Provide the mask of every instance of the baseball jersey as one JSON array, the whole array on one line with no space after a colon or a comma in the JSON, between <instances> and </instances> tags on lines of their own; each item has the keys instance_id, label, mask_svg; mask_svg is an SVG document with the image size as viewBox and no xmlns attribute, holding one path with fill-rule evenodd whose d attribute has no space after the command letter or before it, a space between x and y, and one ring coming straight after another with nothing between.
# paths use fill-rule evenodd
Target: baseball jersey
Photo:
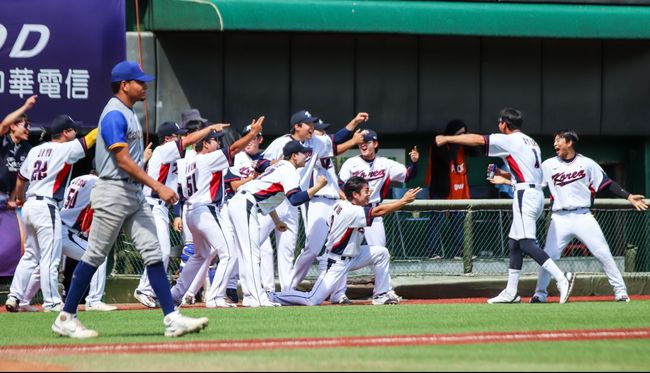
<instances>
[{"instance_id":1,"label":"baseball jersey","mask_svg":"<svg viewBox=\"0 0 650 373\"><path fill-rule=\"evenodd\" d=\"M541 151L538 145L532 138L521 132L515 132L508 135L502 134L492 134L484 136L486 149L486 155L492 157L500 157L510 168L516 183L542 184L541 155Z\"/></svg>"},{"instance_id":2,"label":"baseball jersey","mask_svg":"<svg viewBox=\"0 0 650 373\"><path fill-rule=\"evenodd\" d=\"M397 162L384 157L378 156L373 161L367 161L359 155L350 158L344 162L339 172L339 179L344 183L353 176L358 176L364 178L368 183L371 194L369 200L370 204L379 203L387 196L390 182L394 181L401 182L405 182L409 175L407 168L403 165Z\"/></svg>"},{"instance_id":3,"label":"baseball jersey","mask_svg":"<svg viewBox=\"0 0 650 373\"><path fill-rule=\"evenodd\" d=\"M314 185L320 175L326 177L328 182L326 186L319 190L315 195L330 198L339 199L339 191L338 180L332 159L332 157L336 155L336 147L333 142L332 137L327 135L319 136L313 135L321 145L316 147L323 149L314 164L311 174L311 179L306 187L301 183L301 188L304 190ZM306 172L304 176L305 177L309 176ZM317 146L315 145L306 145L307 146Z\"/></svg>"},{"instance_id":4,"label":"baseball jersey","mask_svg":"<svg viewBox=\"0 0 650 373\"><path fill-rule=\"evenodd\" d=\"M328 136L318 136L314 135L303 143L303 146L311 148L312 152L306 154L305 166L297 170L299 171L300 177L300 185L301 189L306 190L313 186L314 180L314 171L318 164L333 165L331 160L334 155L333 143L331 138Z\"/></svg>"},{"instance_id":5,"label":"baseball jersey","mask_svg":"<svg viewBox=\"0 0 650 373\"><path fill-rule=\"evenodd\" d=\"M608 177L600 166L593 160L580 154L577 154L572 160L566 161L557 156L546 160L542 163L542 168L544 176L543 185L548 186L551 197L551 207L552 211L566 210L572 210L580 208L590 208L593 204L596 192L601 190L612 182Z\"/></svg>"},{"instance_id":6,"label":"baseball jersey","mask_svg":"<svg viewBox=\"0 0 650 373\"><path fill-rule=\"evenodd\" d=\"M298 172L293 165L288 161L282 160L268 167L259 177L241 186L238 192L243 191L253 194L253 195L262 214L266 215L272 211L283 202L285 198L295 193L300 192Z\"/></svg>"},{"instance_id":7,"label":"baseball jersey","mask_svg":"<svg viewBox=\"0 0 650 373\"><path fill-rule=\"evenodd\" d=\"M22 141L17 144L12 140L11 136L8 134L0 138L0 193L10 194L14 189L16 184L17 174L29 151L33 147L26 141Z\"/></svg>"},{"instance_id":8,"label":"baseball jersey","mask_svg":"<svg viewBox=\"0 0 650 373\"><path fill-rule=\"evenodd\" d=\"M212 204L222 205L225 196L224 189L224 176L232 162L232 156L229 148L223 148L206 154L197 154L192 160L184 162L184 170L179 173L179 180L183 190L183 194L187 196L187 202L190 206Z\"/></svg>"},{"instance_id":9,"label":"baseball jersey","mask_svg":"<svg viewBox=\"0 0 650 373\"><path fill-rule=\"evenodd\" d=\"M231 172L236 175L240 176L241 178L245 178L254 172L258 159L260 159L261 154L257 154L253 156L249 155L245 151L241 151L235 155L233 165L231 168Z\"/></svg>"},{"instance_id":10,"label":"baseball jersey","mask_svg":"<svg viewBox=\"0 0 650 373\"><path fill-rule=\"evenodd\" d=\"M371 214L372 208L368 206L361 206L355 205L345 200L341 200L332 206L328 220L329 229L326 244L326 250L331 253L346 256L356 256L359 252L359 247L364 237L364 227L372 226L372 219Z\"/></svg>"},{"instance_id":11,"label":"baseball jersey","mask_svg":"<svg viewBox=\"0 0 650 373\"><path fill-rule=\"evenodd\" d=\"M84 175L73 179L65 191L65 198L63 206L60 212L62 223L66 226L81 231L82 224L85 216L90 208L90 197L91 191L98 177L94 175Z\"/></svg>"},{"instance_id":12,"label":"baseball jersey","mask_svg":"<svg viewBox=\"0 0 650 373\"><path fill-rule=\"evenodd\" d=\"M111 150L124 146L128 146L129 154L132 160L142 168L144 164L143 159L144 149L142 129L136 114L132 108L129 108L116 97L112 97L106 105L100 117L99 124L99 134L97 138L95 162L99 178L119 180L126 180L131 177L127 172L119 168L115 156Z\"/></svg>"},{"instance_id":13,"label":"baseball jersey","mask_svg":"<svg viewBox=\"0 0 650 373\"><path fill-rule=\"evenodd\" d=\"M154 179L173 190L176 189L178 182L177 161L183 156L182 141L178 139L173 141L170 141L155 148L147 165L147 172L150 177ZM144 196L155 198L159 198L158 194L149 187L145 185L143 189Z\"/></svg>"},{"instance_id":14,"label":"baseball jersey","mask_svg":"<svg viewBox=\"0 0 650 373\"><path fill-rule=\"evenodd\" d=\"M274 140L261 154L261 158L271 161L278 160L283 160L283 148L288 142L296 140L293 136L289 134L284 135L279 137Z\"/></svg>"},{"instance_id":15,"label":"baseball jersey","mask_svg":"<svg viewBox=\"0 0 650 373\"><path fill-rule=\"evenodd\" d=\"M186 164L192 161L196 155L196 151L192 148L187 148L184 153L184 157L177 160L177 180L180 191L180 194L186 201L189 196L187 195L187 191L184 186L185 184L180 182L185 176Z\"/></svg>"},{"instance_id":16,"label":"baseball jersey","mask_svg":"<svg viewBox=\"0 0 650 373\"><path fill-rule=\"evenodd\" d=\"M26 159L23 163L17 176L25 181L29 182L29 186L26 193L27 198L37 196L52 198L60 202L64 196L64 192L69 179L73 164L84 157L87 150L87 148L84 138L79 138L72 141L60 143L58 142L48 142L37 146L31 149Z\"/></svg>"}]
</instances>

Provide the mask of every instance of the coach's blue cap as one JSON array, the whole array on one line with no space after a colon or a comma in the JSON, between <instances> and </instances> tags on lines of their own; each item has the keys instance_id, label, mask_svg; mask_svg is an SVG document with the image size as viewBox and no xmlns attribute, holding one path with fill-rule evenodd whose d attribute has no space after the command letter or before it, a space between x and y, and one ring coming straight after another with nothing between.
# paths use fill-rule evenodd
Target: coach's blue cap
<instances>
[{"instance_id":1,"label":"coach's blue cap","mask_svg":"<svg viewBox=\"0 0 650 373\"><path fill-rule=\"evenodd\" d=\"M179 135L183 135L189 132L185 129L182 129L176 122L168 121L163 123L158 127L157 132L159 139L163 139L166 136L170 136L175 134Z\"/></svg>"},{"instance_id":2,"label":"coach's blue cap","mask_svg":"<svg viewBox=\"0 0 650 373\"><path fill-rule=\"evenodd\" d=\"M294 124L305 123L312 123L310 124L316 123L319 119L318 117L312 116L310 112L305 110L302 110L297 112L292 115L290 121L290 125L293 126Z\"/></svg>"},{"instance_id":3,"label":"coach's blue cap","mask_svg":"<svg viewBox=\"0 0 650 373\"><path fill-rule=\"evenodd\" d=\"M74 121L69 115L63 114L55 117L52 122L49 130L52 135L56 135L61 133L65 130L71 128L77 130L78 132L80 128L82 123Z\"/></svg>"},{"instance_id":4,"label":"coach's blue cap","mask_svg":"<svg viewBox=\"0 0 650 373\"><path fill-rule=\"evenodd\" d=\"M364 142L373 141L378 141L378 136L376 132L374 130L370 129L367 129L362 132L363 134L363 140Z\"/></svg>"},{"instance_id":5,"label":"coach's blue cap","mask_svg":"<svg viewBox=\"0 0 650 373\"><path fill-rule=\"evenodd\" d=\"M299 141L293 140L285 144L283 148L283 156L288 157L295 153L308 153L312 152L312 148L306 147L302 145Z\"/></svg>"},{"instance_id":6,"label":"coach's blue cap","mask_svg":"<svg viewBox=\"0 0 650 373\"><path fill-rule=\"evenodd\" d=\"M318 119L318 120L314 125L314 129L322 131L324 131L330 127L330 123L326 123L324 122L320 119Z\"/></svg>"},{"instance_id":7,"label":"coach's blue cap","mask_svg":"<svg viewBox=\"0 0 650 373\"><path fill-rule=\"evenodd\" d=\"M152 76L146 75L137 62L131 61L122 61L115 65L112 70L111 75L111 81L114 82L126 81L133 80L137 80L145 82L151 81L156 78Z\"/></svg>"}]
</instances>

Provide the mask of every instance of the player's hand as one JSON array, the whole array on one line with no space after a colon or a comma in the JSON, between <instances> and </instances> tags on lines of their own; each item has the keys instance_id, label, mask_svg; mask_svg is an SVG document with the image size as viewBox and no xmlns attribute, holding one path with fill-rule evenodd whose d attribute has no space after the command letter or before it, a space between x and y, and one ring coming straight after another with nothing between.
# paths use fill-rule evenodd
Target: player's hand
<instances>
[{"instance_id":1,"label":"player's hand","mask_svg":"<svg viewBox=\"0 0 650 373\"><path fill-rule=\"evenodd\" d=\"M492 179L486 179L492 184L496 184L494 185L501 184L510 184L511 182L510 180L504 177L499 175L495 175Z\"/></svg>"},{"instance_id":2,"label":"player's hand","mask_svg":"<svg viewBox=\"0 0 650 373\"><path fill-rule=\"evenodd\" d=\"M643 200L646 198L642 195L632 194L630 194L627 199L638 211L645 211L649 208L648 207L647 203Z\"/></svg>"},{"instance_id":3,"label":"player's hand","mask_svg":"<svg viewBox=\"0 0 650 373\"><path fill-rule=\"evenodd\" d=\"M177 194L171 189L161 184L159 188L157 188L156 192L159 196L159 198L166 202L168 205L172 205L178 202L179 198Z\"/></svg>"},{"instance_id":4,"label":"player's hand","mask_svg":"<svg viewBox=\"0 0 650 373\"><path fill-rule=\"evenodd\" d=\"M447 143L446 136L442 135L437 135L435 138L436 145L438 146L442 146L446 144Z\"/></svg>"},{"instance_id":5,"label":"player's hand","mask_svg":"<svg viewBox=\"0 0 650 373\"><path fill-rule=\"evenodd\" d=\"M230 126L230 124L228 123L215 123L217 124L213 124L210 126L214 131L219 132L223 131L223 129Z\"/></svg>"},{"instance_id":6,"label":"player's hand","mask_svg":"<svg viewBox=\"0 0 650 373\"><path fill-rule=\"evenodd\" d=\"M364 141L364 135L365 131L361 129L357 129L353 135L352 138L354 142L354 144L358 145L363 143Z\"/></svg>"},{"instance_id":7,"label":"player's hand","mask_svg":"<svg viewBox=\"0 0 650 373\"><path fill-rule=\"evenodd\" d=\"M153 151L152 148L152 143L149 143L146 147L143 154L143 159L145 164L149 161L152 156Z\"/></svg>"},{"instance_id":8,"label":"player's hand","mask_svg":"<svg viewBox=\"0 0 650 373\"><path fill-rule=\"evenodd\" d=\"M13 200L8 200L7 203L7 208L10 209L14 210L18 208L17 201Z\"/></svg>"},{"instance_id":9,"label":"player's hand","mask_svg":"<svg viewBox=\"0 0 650 373\"><path fill-rule=\"evenodd\" d=\"M285 232L288 228L287 224L281 221L275 224L276 229L281 232Z\"/></svg>"},{"instance_id":10,"label":"player's hand","mask_svg":"<svg viewBox=\"0 0 650 373\"><path fill-rule=\"evenodd\" d=\"M416 195L422 190L421 186L416 188L410 189L402 196L401 200L407 203L409 203L413 202L416 198Z\"/></svg>"},{"instance_id":11,"label":"player's hand","mask_svg":"<svg viewBox=\"0 0 650 373\"><path fill-rule=\"evenodd\" d=\"M365 122L367 122L369 118L369 116L367 113L363 112L359 112L353 120L355 126L357 126L362 123Z\"/></svg>"},{"instance_id":12,"label":"player's hand","mask_svg":"<svg viewBox=\"0 0 650 373\"><path fill-rule=\"evenodd\" d=\"M16 208L22 207L24 203L24 201L22 198L16 197L17 198L13 201L13 205L16 207L12 207L15 209ZM8 203L8 206L10 206L11 202L10 200Z\"/></svg>"},{"instance_id":13,"label":"player's hand","mask_svg":"<svg viewBox=\"0 0 650 373\"><path fill-rule=\"evenodd\" d=\"M326 177L321 175L321 176L318 177L315 185L320 189L321 189L327 185L328 183L327 179Z\"/></svg>"},{"instance_id":14,"label":"player's hand","mask_svg":"<svg viewBox=\"0 0 650 373\"><path fill-rule=\"evenodd\" d=\"M417 146L414 146L414 147L409 153L410 158L413 163L417 163L417 162L419 159L419 153L417 150Z\"/></svg>"},{"instance_id":15,"label":"player's hand","mask_svg":"<svg viewBox=\"0 0 650 373\"><path fill-rule=\"evenodd\" d=\"M182 230L182 220L180 217L176 217L173 221L173 229L177 232L181 232Z\"/></svg>"},{"instance_id":16,"label":"player's hand","mask_svg":"<svg viewBox=\"0 0 650 373\"><path fill-rule=\"evenodd\" d=\"M265 119L265 116L260 116L258 119L254 120L252 120L251 125L251 131L256 131L254 132L258 133L262 131L262 125Z\"/></svg>"},{"instance_id":17,"label":"player's hand","mask_svg":"<svg viewBox=\"0 0 650 373\"><path fill-rule=\"evenodd\" d=\"M28 110L35 106L38 95L33 95L31 96L25 100L23 107L26 110Z\"/></svg>"}]
</instances>

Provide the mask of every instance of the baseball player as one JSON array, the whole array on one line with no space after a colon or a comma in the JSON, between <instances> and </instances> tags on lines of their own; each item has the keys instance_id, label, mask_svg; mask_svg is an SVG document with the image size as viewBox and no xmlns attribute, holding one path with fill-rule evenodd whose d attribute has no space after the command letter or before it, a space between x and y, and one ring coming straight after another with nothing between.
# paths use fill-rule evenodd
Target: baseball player
<instances>
[{"instance_id":1,"label":"baseball player","mask_svg":"<svg viewBox=\"0 0 650 373\"><path fill-rule=\"evenodd\" d=\"M207 326L208 318L189 318L175 311L152 213L142 192L141 184L149 186L164 202L174 205L179 199L174 191L149 176L143 169L143 131L133 107L135 103L146 99L147 83L155 78L145 74L136 62L122 61L113 67L111 75L113 96L106 105L100 117L95 160L99 178L91 193L91 204L93 211L93 220L91 224L87 249L75 270L62 312L57 317L51 329L57 334L73 338L91 338L99 335L96 331L86 328L78 319L76 314L79 302L93 275L109 253L119 232L123 229L130 237L141 254L148 273L148 278L163 311L164 336L174 337L201 330Z\"/></svg>"},{"instance_id":2,"label":"baseball player","mask_svg":"<svg viewBox=\"0 0 650 373\"><path fill-rule=\"evenodd\" d=\"M607 188L616 196L627 199L638 211L644 211L648 208L643 195L630 194L614 181L608 177L599 165L591 159L576 152L575 147L579 140L576 132L572 130L562 130L555 133L554 148L557 155L544 161L542 165L544 176L543 184L549 188L552 202L551 208L552 212L550 225L544 250L554 261L560 258L562 251L573 238L577 238L585 244L594 257L600 261L614 291L616 301L629 302L630 299L622 276L614 260L601 228L590 211L596 192ZM547 290L550 280L549 272L540 268L535 294L529 302L534 303L545 303L547 298Z\"/></svg>"},{"instance_id":3,"label":"baseball player","mask_svg":"<svg viewBox=\"0 0 650 373\"><path fill-rule=\"evenodd\" d=\"M564 303L568 300L576 276L570 272L564 273L546 253L538 246L536 236L536 222L543 212L544 198L542 190L543 174L541 166L541 150L535 141L521 131L523 117L521 111L511 108L505 108L499 113L498 126L500 133L488 135L466 134L446 136L438 135L435 139L438 147L449 143L470 146L485 146L487 156L502 158L512 171L513 185L516 195L513 201L513 221L509 235L510 264L507 286L498 296L488 299L488 303L518 303L522 300L518 294L518 284L523 261L523 252L530 256L556 279L560 295L560 303Z\"/></svg>"},{"instance_id":4,"label":"baseball player","mask_svg":"<svg viewBox=\"0 0 650 373\"><path fill-rule=\"evenodd\" d=\"M182 298L196 276L203 281L214 252L219 259L212 285L206 295L206 306L210 308L220 307L225 308L236 306L226 301L225 297L226 287L233 268L237 261L237 255L233 241L233 234L228 215L222 213L221 208L225 199L224 179L225 173L232 164L233 155L245 147L261 130L264 117L259 117L252 125L252 130L229 147L223 148L219 151L220 145L218 139L224 134L220 132L212 132L196 146L198 153L192 162L188 163L179 178L184 195L188 196L187 203L189 207L187 215L189 227L194 239L195 254L188 261L176 284L172 289L172 295L177 302Z\"/></svg>"},{"instance_id":5,"label":"baseball player","mask_svg":"<svg viewBox=\"0 0 650 373\"><path fill-rule=\"evenodd\" d=\"M313 138L314 123L318 121L317 117L312 116L309 111L302 110L293 114L290 119L291 133L275 139L263 153L262 158L258 163L256 170L260 174L273 162L283 158L283 147L290 141L297 140L314 151L308 155L304 168L300 170L300 187L305 191L312 182L312 172L317 162L321 159L332 158L334 145L348 140L352 136L352 132L358 124L367 119L367 114L361 113L343 129L338 132L333 139L327 137ZM292 269L298 229L298 208L285 201L276 210L279 217L288 227L285 232L276 232L276 244L278 267L278 275L282 291L290 287L292 278ZM262 226L267 227L270 222Z\"/></svg>"},{"instance_id":6,"label":"baseball player","mask_svg":"<svg viewBox=\"0 0 650 373\"><path fill-rule=\"evenodd\" d=\"M389 270L390 255L386 247L370 245L361 245L364 235L364 230L371 225L374 218L381 217L393 212L414 201L421 188L411 189L397 202L369 207L370 192L368 182L360 176L353 176L345 183L343 190L347 200L340 200L331 207L328 219L328 228L326 247L326 253L323 260L326 264L326 268L322 272L309 293L293 290L269 295L272 301L285 305L305 305L310 306L319 305L336 290L341 281L346 278L348 272L372 265L375 277L372 305L399 304L399 298L391 288Z\"/></svg>"},{"instance_id":7,"label":"baseball player","mask_svg":"<svg viewBox=\"0 0 650 373\"><path fill-rule=\"evenodd\" d=\"M10 293L5 307L12 312L25 297L24 292L37 265L40 269L41 287L44 300L43 307L46 312L62 310L62 300L58 290L58 266L60 262L62 246L62 232L60 211L58 204L63 198L73 164L84 157L89 148L95 144L97 130L92 130L86 137L75 140L80 125L66 115L58 115L52 122L50 129L52 140L31 149L20 169L16 186L16 204L20 206L24 204L22 211L22 218L26 236L25 245L25 252L18 264L11 284Z\"/></svg>"},{"instance_id":8,"label":"baseball player","mask_svg":"<svg viewBox=\"0 0 650 373\"><path fill-rule=\"evenodd\" d=\"M324 178L319 178L313 187L301 191L299 175L296 169L304 166L307 157L313 150L305 147L298 141L293 140L286 143L283 148L284 159L270 166L256 179L241 186L229 203L229 210L240 251L240 274L242 283L246 283L241 290L251 292L243 295L251 297L248 306L253 307L276 306L280 304L270 302L261 284L260 257L260 246L262 242L270 233L272 227L266 228L261 226L258 216L258 212L264 215L270 215L279 230L287 229L274 211L286 198L292 206L297 206L306 202L317 192L325 186L328 181Z\"/></svg>"},{"instance_id":9,"label":"baseball player","mask_svg":"<svg viewBox=\"0 0 650 373\"><path fill-rule=\"evenodd\" d=\"M311 181L307 166L301 170L301 181L305 183L300 185L304 189L311 185L322 175L328 180L328 184L322 189L308 202L301 206L302 216L305 228L305 245L296 259L292 271L290 289L295 289L306 276L313 261L319 255L327 237L327 219L331 208L339 199L340 191L338 180L332 159L333 156L341 154L347 150L363 142L363 133L358 129L353 138L342 144L336 144L336 136L329 136L325 133L330 124L319 119L314 125L314 135L311 142L318 141L327 144L326 151L316 158L311 173ZM359 124L368 120L368 113L359 113L345 128L346 132L356 128ZM333 301L336 303L350 304L348 297L343 296ZM312 144L304 143L308 146L317 147Z\"/></svg>"},{"instance_id":10,"label":"baseball player","mask_svg":"<svg viewBox=\"0 0 650 373\"><path fill-rule=\"evenodd\" d=\"M160 145L155 148L148 163L147 172L150 177L170 188L174 189L178 187L177 168L177 161L184 156L184 151L186 147L193 145L212 131L220 131L229 124L215 124L189 134L175 122L164 122L159 126L157 133ZM166 270L168 266L171 246L169 232L169 208L150 187L144 185L143 190L147 202L151 207L163 256L163 263ZM142 275L139 285L134 292L134 296L139 302L148 307L156 307L155 298L146 273ZM174 209L174 230L182 231L182 224L180 216L180 204L175 204Z\"/></svg>"}]
</instances>

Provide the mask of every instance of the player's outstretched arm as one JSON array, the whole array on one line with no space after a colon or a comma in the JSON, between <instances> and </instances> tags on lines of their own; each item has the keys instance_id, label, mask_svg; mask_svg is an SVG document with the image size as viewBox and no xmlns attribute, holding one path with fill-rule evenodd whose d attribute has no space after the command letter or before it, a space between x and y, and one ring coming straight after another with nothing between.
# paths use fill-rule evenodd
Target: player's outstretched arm
<instances>
[{"instance_id":1,"label":"player's outstretched arm","mask_svg":"<svg viewBox=\"0 0 650 373\"><path fill-rule=\"evenodd\" d=\"M384 216L400 209L408 204L413 202L416 198L416 195L422 190L421 186L416 188L410 189L397 201L390 203L382 204L371 210L371 217L379 217Z\"/></svg>"},{"instance_id":2,"label":"player's outstretched arm","mask_svg":"<svg viewBox=\"0 0 650 373\"><path fill-rule=\"evenodd\" d=\"M351 139L343 143L336 145L336 154L338 155L342 154L351 149L357 146L363 142L363 130L357 129L353 135Z\"/></svg>"},{"instance_id":3,"label":"player's outstretched arm","mask_svg":"<svg viewBox=\"0 0 650 373\"><path fill-rule=\"evenodd\" d=\"M368 113L364 112L359 112L346 126L345 128L349 131L351 132L355 130L358 125L364 122L368 122L369 117Z\"/></svg>"},{"instance_id":4,"label":"player's outstretched arm","mask_svg":"<svg viewBox=\"0 0 650 373\"><path fill-rule=\"evenodd\" d=\"M485 146L485 140L484 136L476 134L462 134L460 135L449 136L441 135L437 135L435 139L437 146L442 146L446 144L457 144L467 146Z\"/></svg>"},{"instance_id":5,"label":"player's outstretched arm","mask_svg":"<svg viewBox=\"0 0 650 373\"><path fill-rule=\"evenodd\" d=\"M254 139L262 130L262 126L265 118L265 116L261 116L257 119L252 120L251 125L251 130L247 134L236 141L230 146L230 153L234 155L244 149L250 141Z\"/></svg>"},{"instance_id":6,"label":"player's outstretched arm","mask_svg":"<svg viewBox=\"0 0 650 373\"><path fill-rule=\"evenodd\" d=\"M218 124L213 124L206 127L202 129L189 134L182 139L181 140L181 144L182 148L184 148L193 145L202 139L206 136L212 131L221 132L225 128L230 126L230 124L216 123Z\"/></svg>"},{"instance_id":7,"label":"player's outstretched arm","mask_svg":"<svg viewBox=\"0 0 650 373\"><path fill-rule=\"evenodd\" d=\"M648 205L643 195L634 194L630 194L627 198L628 201L639 211L645 211L648 209Z\"/></svg>"},{"instance_id":8,"label":"player's outstretched arm","mask_svg":"<svg viewBox=\"0 0 650 373\"><path fill-rule=\"evenodd\" d=\"M37 95L33 95L27 98L22 106L6 116L5 117L0 124L0 136L4 136L9 130L11 124L15 122L19 116L23 114L28 110L32 108L36 103Z\"/></svg>"},{"instance_id":9,"label":"player's outstretched arm","mask_svg":"<svg viewBox=\"0 0 650 373\"><path fill-rule=\"evenodd\" d=\"M171 189L150 177L146 172L135 163L129 155L128 146L120 146L111 150L115 155L118 167L129 174L135 181L148 186L159 195L159 197L167 203L172 205L176 203L180 197Z\"/></svg>"}]
</instances>

